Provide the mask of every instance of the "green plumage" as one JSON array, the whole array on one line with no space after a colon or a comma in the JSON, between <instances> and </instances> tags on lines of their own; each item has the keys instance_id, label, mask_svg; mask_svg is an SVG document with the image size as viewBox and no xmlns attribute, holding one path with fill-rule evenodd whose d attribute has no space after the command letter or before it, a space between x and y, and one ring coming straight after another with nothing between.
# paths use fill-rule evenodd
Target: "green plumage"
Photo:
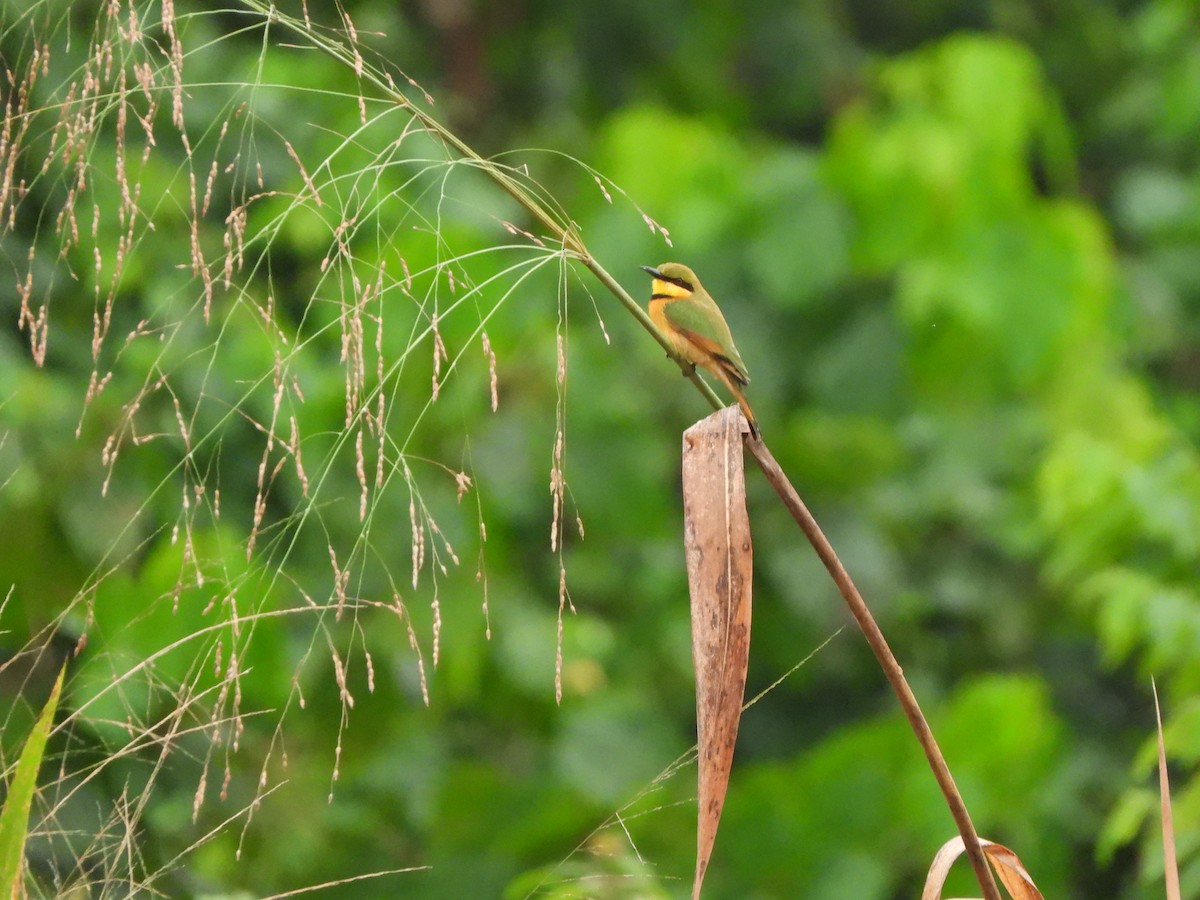
<instances>
[{"instance_id":1,"label":"green plumage","mask_svg":"<svg viewBox=\"0 0 1200 900\"><path fill-rule=\"evenodd\" d=\"M681 329L700 336L720 348L718 355L729 362L735 374L742 383L748 383L750 379L744 362L734 343L731 333L716 304L703 288L699 288L689 297L672 301L665 305L664 314L672 324Z\"/></svg>"}]
</instances>

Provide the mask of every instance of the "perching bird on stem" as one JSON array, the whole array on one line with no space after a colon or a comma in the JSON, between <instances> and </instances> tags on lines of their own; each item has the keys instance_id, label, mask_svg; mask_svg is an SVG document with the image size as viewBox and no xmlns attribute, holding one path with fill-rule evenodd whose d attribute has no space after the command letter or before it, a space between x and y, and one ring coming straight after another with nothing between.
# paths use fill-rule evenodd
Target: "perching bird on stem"
<instances>
[{"instance_id":1,"label":"perching bird on stem","mask_svg":"<svg viewBox=\"0 0 1200 900\"><path fill-rule=\"evenodd\" d=\"M695 366L699 365L712 374L725 385L738 401L754 435L759 434L756 418L742 390L750 379L745 365L735 345L729 328L719 308L691 269L681 264L668 262L656 267L640 267L654 278L648 313L656 326L669 340L678 356Z\"/></svg>"}]
</instances>

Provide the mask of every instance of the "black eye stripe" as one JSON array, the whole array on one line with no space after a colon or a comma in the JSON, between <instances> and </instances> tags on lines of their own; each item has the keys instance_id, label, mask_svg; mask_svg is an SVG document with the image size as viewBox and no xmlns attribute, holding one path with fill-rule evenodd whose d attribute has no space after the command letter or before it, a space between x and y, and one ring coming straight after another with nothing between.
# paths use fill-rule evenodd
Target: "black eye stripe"
<instances>
[{"instance_id":1,"label":"black eye stripe","mask_svg":"<svg viewBox=\"0 0 1200 900\"><path fill-rule=\"evenodd\" d=\"M684 279L680 278L661 276L660 280L670 283L690 292L694 291L693 285Z\"/></svg>"}]
</instances>

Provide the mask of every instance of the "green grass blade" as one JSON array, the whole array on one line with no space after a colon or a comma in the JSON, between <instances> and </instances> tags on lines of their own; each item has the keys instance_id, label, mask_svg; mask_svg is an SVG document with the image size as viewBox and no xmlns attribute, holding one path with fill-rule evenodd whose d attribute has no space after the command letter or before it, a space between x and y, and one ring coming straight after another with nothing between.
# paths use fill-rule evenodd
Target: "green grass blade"
<instances>
[{"instance_id":1,"label":"green grass blade","mask_svg":"<svg viewBox=\"0 0 1200 900\"><path fill-rule=\"evenodd\" d=\"M13 897L21 873L21 866L27 834L29 814L36 786L37 776L52 726L65 672L65 666L60 673L49 698L38 718L22 751L9 787L7 800L0 814L0 898Z\"/></svg>"}]
</instances>

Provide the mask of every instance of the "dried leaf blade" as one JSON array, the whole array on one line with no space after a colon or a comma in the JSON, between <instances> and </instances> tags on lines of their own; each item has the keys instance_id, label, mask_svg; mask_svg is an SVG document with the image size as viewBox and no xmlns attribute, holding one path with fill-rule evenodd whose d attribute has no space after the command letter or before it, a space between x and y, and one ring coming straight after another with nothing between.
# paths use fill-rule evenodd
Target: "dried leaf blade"
<instances>
[{"instance_id":1,"label":"dried leaf blade","mask_svg":"<svg viewBox=\"0 0 1200 900\"><path fill-rule=\"evenodd\" d=\"M752 548L746 502L740 413L734 406L707 417L685 432L683 443L683 480L686 558L688 571L694 660L697 685L698 783L697 861L692 898L698 898L711 855L727 790L745 689L749 652L752 582Z\"/></svg>"},{"instance_id":2,"label":"dried leaf blade","mask_svg":"<svg viewBox=\"0 0 1200 900\"><path fill-rule=\"evenodd\" d=\"M1043 896L1015 852L1001 844L980 838L980 843L998 878L1013 900L1043 900ZM922 894L922 900L941 900L941 893L950 870L955 860L965 852L962 836L955 836L940 848L930 867Z\"/></svg>"}]
</instances>

